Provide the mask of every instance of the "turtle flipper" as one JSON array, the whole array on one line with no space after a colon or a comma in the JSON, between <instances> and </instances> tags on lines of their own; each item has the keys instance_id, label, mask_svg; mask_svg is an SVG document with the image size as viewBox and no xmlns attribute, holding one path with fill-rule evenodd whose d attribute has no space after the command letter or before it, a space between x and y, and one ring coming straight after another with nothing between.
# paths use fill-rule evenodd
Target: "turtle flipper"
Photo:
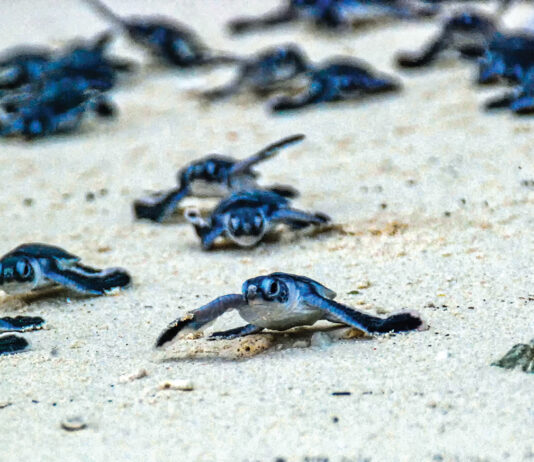
<instances>
[{"instance_id":1,"label":"turtle flipper","mask_svg":"<svg viewBox=\"0 0 534 462\"><path fill-rule=\"evenodd\" d=\"M510 108L514 101L516 100L517 96L515 92L508 92L503 95L496 98L493 98L487 101L484 105L485 109L488 110L503 109Z\"/></svg>"},{"instance_id":2,"label":"turtle flipper","mask_svg":"<svg viewBox=\"0 0 534 462\"><path fill-rule=\"evenodd\" d=\"M181 332L185 330L192 331L200 330L206 327L210 323L227 311L241 307L246 303L242 294L230 294L219 297L207 304L195 310L189 312L171 323L159 336L156 343L156 348L160 347L172 340Z\"/></svg>"},{"instance_id":3,"label":"turtle flipper","mask_svg":"<svg viewBox=\"0 0 534 462\"><path fill-rule=\"evenodd\" d=\"M271 220L284 223L295 229L300 229L312 225L322 225L327 223L331 220L329 216L319 213L315 214L289 208L283 208L273 213Z\"/></svg>"},{"instance_id":4,"label":"turtle flipper","mask_svg":"<svg viewBox=\"0 0 534 462\"><path fill-rule=\"evenodd\" d=\"M428 65L435 61L439 53L445 49L447 45L446 39L441 35L433 40L430 45L420 52L418 53L400 53L397 58L397 63L400 67L407 68L423 67Z\"/></svg>"},{"instance_id":5,"label":"turtle flipper","mask_svg":"<svg viewBox=\"0 0 534 462\"><path fill-rule=\"evenodd\" d=\"M300 193L300 192L291 186L287 185L281 185L275 184L277 185L273 185L266 188L267 190L275 193L283 197L291 199L299 197Z\"/></svg>"},{"instance_id":6,"label":"turtle flipper","mask_svg":"<svg viewBox=\"0 0 534 462\"><path fill-rule=\"evenodd\" d=\"M244 81L244 75L242 74L236 78L232 81L229 84L206 91L201 94L203 98L209 101L213 101L222 99L233 95L237 93L241 87Z\"/></svg>"},{"instance_id":7,"label":"turtle flipper","mask_svg":"<svg viewBox=\"0 0 534 462\"><path fill-rule=\"evenodd\" d=\"M424 329L425 324L417 314L412 312L403 312L391 315L386 318L382 318L363 313L333 300L324 298L312 293L306 295L305 302L310 305L325 312L325 319L335 322L340 322L368 333L376 333L399 332Z\"/></svg>"},{"instance_id":8,"label":"turtle flipper","mask_svg":"<svg viewBox=\"0 0 534 462\"><path fill-rule=\"evenodd\" d=\"M261 17L236 19L232 21L228 24L228 28L231 34L240 34L255 30L258 30L268 28L293 21L297 18L297 14L292 7L280 10L279 10Z\"/></svg>"},{"instance_id":9,"label":"turtle flipper","mask_svg":"<svg viewBox=\"0 0 534 462\"><path fill-rule=\"evenodd\" d=\"M8 332L12 331L23 332L27 331L40 329L44 325L45 321L42 317L38 317L18 316L16 317L6 317L0 318L0 332Z\"/></svg>"},{"instance_id":10,"label":"turtle flipper","mask_svg":"<svg viewBox=\"0 0 534 462\"><path fill-rule=\"evenodd\" d=\"M145 219L157 222L161 222L174 212L178 204L189 192L188 188L175 188L159 195L144 198L134 201L134 212L137 219Z\"/></svg>"},{"instance_id":11,"label":"turtle flipper","mask_svg":"<svg viewBox=\"0 0 534 462\"><path fill-rule=\"evenodd\" d=\"M47 269L45 276L53 281L77 292L90 295L102 295L111 290L125 287L131 283L131 277L123 268L110 268L102 270L94 269L80 264L76 264L71 267L61 268L55 265Z\"/></svg>"},{"instance_id":12,"label":"turtle flipper","mask_svg":"<svg viewBox=\"0 0 534 462\"><path fill-rule=\"evenodd\" d=\"M252 324L247 324L247 325L232 329L224 331L220 331L212 333L209 338L210 340L223 339L232 339L243 336L250 335L257 333L263 330L263 328L256 326Z\"/></svg>"},{"instance_id":13,"label":"turtle flipper","mask_svg":"<svg viewBox=\"0 0 534 462\"><path fill-rule=\"evenodd\" d=\"M202 218L199 211L193 208L189 208L184 213L184 217L193 225L198 236L200 237L203 249L208 250L212 247L216 239L223 234L224 228L216 223L212 226Z\"/></svg>"},{"instance_id":14,"label":"turtle flipper","mask_svg":"<svg viewBox=\"0 0 534 462\"><path fill-rule=\"evenodd\" d=\"M302 134L297 134L285 138L271 144L250 157L234 164L230 173L234 175L246 171L255 164L270 158L277 154L279 150L285 148L302 141L306 136Z\"/></svg>"},{"instance_id":15,"label":"turtle flipper","mask_svg":"<svg viewBox=\"0 0 534 462\"><path fill-rule=\"evenodd\" d=\"M29 343L21 336L10 334L12 335L8 335L0 336L0 355L6 355L18 353L23 351L29 347Z\"/></svg>"}]
</instances>

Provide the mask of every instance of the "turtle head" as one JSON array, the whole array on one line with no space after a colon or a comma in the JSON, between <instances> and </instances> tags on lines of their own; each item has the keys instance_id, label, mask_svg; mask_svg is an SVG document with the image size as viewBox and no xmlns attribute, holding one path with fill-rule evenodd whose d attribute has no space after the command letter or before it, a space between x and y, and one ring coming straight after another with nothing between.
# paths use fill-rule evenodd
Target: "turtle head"
<instances>
[{"instance_id":1,"label":"turtle head","mask_svg":"<svg viewBox=\"0 0 534 462\"><path fill-rule=\"evenodd\" d=\"M277 276L271 275L259 276L245 281L242 287L242 292L245 299L248 304L264 304L265 302L278 303L282 304L287 302L289 298L289 288L286 282Z\"/></svg>"},{"instance_id":2,"label":"turtle head","mask_svg":"<svg viewBox=\"0 0 534 462\"><path fill-rule=\"evenodd\" d=\"M233 211L226 216L226 230L229 237L241 246L247 247L252 246L259 242L266 232L267 225L264 213L261 209L247 207Z\"/></svg>"},{"instance_id":3,"label":"turtle head","mask_svg":"<svg viewBox=\"0 0 534 462\"><path fill-rule=\"evenodd\" d=\"M29 290L34 287L38 278L39 269L36 264L34 264L30 258L18 257L10 257L3 259L0 263L0 286L6 293L20 293Z\"/></svg>"}]
</instances>

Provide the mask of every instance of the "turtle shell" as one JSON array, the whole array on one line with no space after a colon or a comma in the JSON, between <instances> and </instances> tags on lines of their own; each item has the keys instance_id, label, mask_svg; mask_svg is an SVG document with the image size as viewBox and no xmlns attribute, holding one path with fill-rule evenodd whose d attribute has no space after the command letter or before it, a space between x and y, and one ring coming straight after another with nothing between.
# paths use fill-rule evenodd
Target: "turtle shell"
<instances>
[{"instance_id":1,"label":"turtle shell","mask_svg":"<svg viewBox=\"0 0 534 462\"><path fill-rule=\"evenodd\" d=\"M310 285L316 290L317 294L325 298L331 299L335 298L337 294L332 290L314 280L304 276L290 274L286 273L277 272L272 274L269 276L276 277L285 278L289 277L297 281L305 284Z\"/></svg>"},{"instance_id":2,"label":"turtle shell","mask_svg":"<svg viewBox=\"0 0 534 462\"><path fill-rule=\"evenodd\" d=\"M40 243L29 243L20 245L10 252L2 257L2 259L9 257L19 257L42 258L54 259L62 261L63 263L72 264L78 262L80 258L67 252L64 249L46 244Z\"/></svg>"}]
</instances>

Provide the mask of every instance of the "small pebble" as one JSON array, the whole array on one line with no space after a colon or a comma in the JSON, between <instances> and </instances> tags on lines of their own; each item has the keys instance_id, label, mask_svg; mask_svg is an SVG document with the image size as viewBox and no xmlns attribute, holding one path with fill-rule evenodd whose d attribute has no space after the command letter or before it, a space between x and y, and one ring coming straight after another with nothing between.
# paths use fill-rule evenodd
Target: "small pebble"
<instances>
[{"instance_id":1,"label":"small pebble","mask_svg":"<svg viewBox=\"0 0 534 462\"><path fill-rule=\"evenodd\" d=\"M34 201L32 198L25 198L23 201L23 205L27 207L31 207L33 205Z\"/></svg>"},{"instance_id":2,"label":"small pebble","mask_svg":"<svg viewBox=\"0 0 534 462\"><path fill-rule=\"evenodd\" d=\"M91 202L95 200L95 194L93 192L89 192L85 194L85 199L87 202Z\"/></svg>"},{"instance_id":3,"label":"small pebble","mask_svg":"<svg viewBox=\"0 0 534 462\"><path fill-rule=\"evenodd\" d=\"M128 374L124 374L119 377L119 383L126 383L134 381L148 376L148 373L146 369L142 368L135 372Z\"/></svg>"},{"instance_id":4,"label":"small pebble","mask_svg":"<svg viewBox=\"0 0 534 462\"><path fill-rule=\"evenodd\" d=\"M86 428L87 428L87 424L82 417L71 417L66 419L61 422L61 426L64 430L72 432L82 430Z\"/></svg>"},{"instance_id":5,"label":"small pebble","mask_svg":"<svg viewBox=\"0 0 534 462\"><path fill-rule=\"evenodd\" d=\"M177 380L175 381L167 381L163 382L158 386L158 390L171 390L190 391L194 390L194 385L191 381L187 380Z\"/></svg>"}]
</instances>

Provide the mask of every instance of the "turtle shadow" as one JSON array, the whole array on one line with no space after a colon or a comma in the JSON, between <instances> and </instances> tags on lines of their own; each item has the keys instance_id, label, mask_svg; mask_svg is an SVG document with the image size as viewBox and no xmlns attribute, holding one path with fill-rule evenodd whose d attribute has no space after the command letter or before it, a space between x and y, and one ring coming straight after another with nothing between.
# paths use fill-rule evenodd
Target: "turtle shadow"
<instances>
[{"instance_id":1,"label":"turtle shadow","mask_svg":"<svg viewBox=\"0 0 534 462\"><path fill-rule=\"evenodd\" d=\"M343 325L298 327L282 332L269 331L230 340L191 339L182 341L170 351L166 352L163 358L158 361L163 363L187 361L209 362L213 361L232 362L246 360L268 351L273 351L277 352L292 349L303 349L311 347L323 349L340 341L353 339L366 340L372 340L372 337L357 329Z\"/></svg>"}]
</instances>

